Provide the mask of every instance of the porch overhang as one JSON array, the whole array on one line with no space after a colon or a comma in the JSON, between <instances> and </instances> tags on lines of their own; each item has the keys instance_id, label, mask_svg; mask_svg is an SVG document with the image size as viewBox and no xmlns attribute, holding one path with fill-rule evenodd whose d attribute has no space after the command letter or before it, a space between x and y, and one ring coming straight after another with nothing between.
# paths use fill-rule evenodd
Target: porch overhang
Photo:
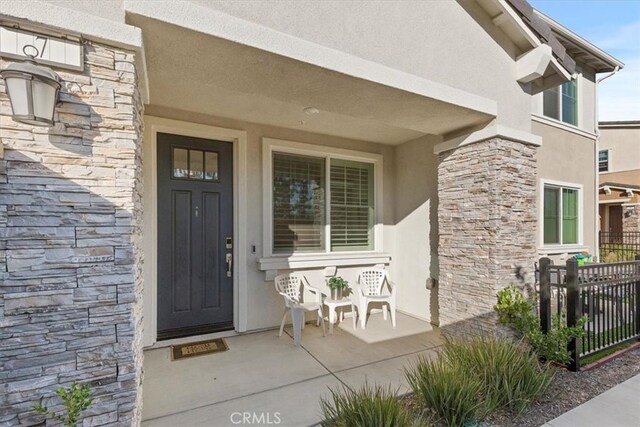
<instances>
[{"instance_id":1,"label":"porch overhang","mask_svg":"<svg viewBox=\"0 0 640 427\"><path fill-rule=\"evenodd\" d=\"M442 135L488 123L497 116L497 103L492 100L431 81L267 28L208 8L189 3L126 1L127 23L142 29L144 39L149 77L151 108L168 108L259 123L387 144L397 144L428 134ZM313 107L320 112L310 116L302 111L307 107Z\"/></svg>"}]
</instances>

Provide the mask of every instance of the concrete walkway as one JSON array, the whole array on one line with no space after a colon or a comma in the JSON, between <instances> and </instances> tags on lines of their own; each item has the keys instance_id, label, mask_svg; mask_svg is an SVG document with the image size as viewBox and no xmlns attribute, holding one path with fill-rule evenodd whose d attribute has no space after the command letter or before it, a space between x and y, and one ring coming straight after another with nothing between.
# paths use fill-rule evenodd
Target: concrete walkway
<instances>
[{"instance_id":1,"label":"concrete walkway","mask_svg":"<svg viewBox=\"0 0 640 427\"><path fill-rule=\"evenodd\" d=\"M640 376L639 374L577 407L542 426L543 427L635 427L640 426Z\"/></svg>"},{"instance_id":2,"label":"concrete walkway","mask_svg":"<svg viewBox=\"0 0 640 427\"><path fill-rule=\"evenodd\" d=\"M144 358L143 409L143 427L163 427L232 426L240 424L294 426L298 427L314 425L321 421L320 398L329 396L329 388L338 389L345 385L358 386L365 382L392 385L400 394L409 391L402 369L414 363L418 357L434 357L438 346L442 343L438 331L425 322L398 313L396 329L391 328L391 322L383 320L381 315L371 315L365 331L353 331L349 320L336 328L334 334L323 337L320 328L309 325L303 330L301 347L294 347L289 327L286 335L279 338L275 330L226 338L230 350L225 352L175 361L170 360L168 348L146 350Z\"/></svg>"}]
</instances>

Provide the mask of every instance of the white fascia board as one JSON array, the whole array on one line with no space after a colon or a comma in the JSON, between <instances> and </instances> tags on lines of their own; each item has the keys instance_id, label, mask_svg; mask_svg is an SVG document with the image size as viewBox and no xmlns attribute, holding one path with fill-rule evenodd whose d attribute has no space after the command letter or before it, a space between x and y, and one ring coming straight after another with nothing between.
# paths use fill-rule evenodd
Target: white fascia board
<instances>
[{"instance_id":1,"label":"white fascia board","mask_svg":"<svg viewBox=\"0 0 640 427\"><path fill-rule=\"evenodd\" d=\"M67 34L102 43L110 46L122 48L136 52L136 67L139 71L139 88L144 103L148 103L149 96L148 89L148 82L142 32L139 28L119 22L103 18L76 10L37 1L3 0L0 10L0 20L18 24L34 30L39 27L60 33Z\"/></svg>"},{"instance_id":2,"label":"white fascia board","mask_svg":"<svg viewBox=\"0 0 640 427\"><path fill-rule=\"evenodd\" d=\"M531 133L511 128L503 125L493 124L477 131L448 140L434 146L434 155L464 146L480 142L494 138L503 138L509 140L531 145L538 146L542 146L542 137Z\"/></svg>"},{"instance_id":3,"label":"white fascia board","mask_svg":"<svg viewBox=\"0 0 640 427\"><path fill-rule=\"evenodd\" d=\"M493 116L497 116L497 102L493 100L391 68L338 50L327 47L221 12L187 2L165 1L125 0L124 7L126 12L148 17L202 33L266 51L351 76L430 98Z\"/></svg>"}]
</instances>

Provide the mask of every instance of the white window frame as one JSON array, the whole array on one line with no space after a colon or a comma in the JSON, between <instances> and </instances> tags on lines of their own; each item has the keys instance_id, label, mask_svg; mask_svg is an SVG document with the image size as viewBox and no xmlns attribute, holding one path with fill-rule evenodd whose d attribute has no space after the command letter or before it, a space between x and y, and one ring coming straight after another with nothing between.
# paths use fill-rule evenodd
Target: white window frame
<instances>
[{"instance_id":1,"label":"white window frame","mask_svg":"<svg viewBox=\"0 0 640 427\"><path fill-rule=\"evenodd\" d=\"M540 244L539 251L549 253L577 252L590 249L584 246L584 193L582 184L572 183L547 179L541 179L539 190L539 240ZM544 190L546 186L555 187L560 189L564 188L578 191L578 242L575 244L544 244ZM562 239L562 220L560 220L560 225L559 234ZM561 202L559 208L562 213L562 204Z\"/></svg>"},{"instance_id":2,"label":"white window frame","mask_svg":"<svg viewBox=\"0 0 640 427\"><path fill-rule=\"evenodd\" d=\"M383 246L383 159L382 155L291 141L269 138L263 138L263 157L262 161L263 175L263 257L268 258L282 258L312 261L325 257L330 258L342 257L351 258L361 255L381 254ZM330 216L330 203L325 204L325 251L284 254L273 252L273 153L281 153L316 157L325 159L325 170L326 182L325 199L330 201L330 159L348 160L369 163L374 165L374 229L373 233L374 243L372 250L354 251L331 251Z\"/></svg>"},{"instance_id":3,"label":"white window frame","mask_svg":"<svg viewBox=\"0 0 640 427\"><path fill-rule=\"evenodd\" d=\"M544 115L544 91L540 92L537 96L539 96L535 110L537 112L531 115L535 118L542 119L541 121L550 124L554 124L566 129L573 131L583 132L590 137L594 137L596 135L583 130L582 126L585 121L585 117L583 117L583 108L582 108L584 96L583 91L583 75L581 70L577 69L575 74L572 76L572 80L576 82L576 95L577 99L576 103L577 115L577 124L575 125L562 121L562 93L559 94L559 108L560 118L558 119ZM562 85L561 83L558 87Z\"/></svg>"},{"instance_id":4,"label":"white window frame","mask_svg":"<svg viewBox=\"0 0 640 427\"><path fill-rule=\"evenodd\" d=\"M612 167L611 166L611 157L612 151L609 147L609 149L599 149L598 152L598 160L597 158L598 172L601 173L607 173L611 172ZM600 171L600 163L599 156L600 152L602 152L605 151L608 153L607 156L607 170L605 171Z\"/></svg>"}]
</instances>

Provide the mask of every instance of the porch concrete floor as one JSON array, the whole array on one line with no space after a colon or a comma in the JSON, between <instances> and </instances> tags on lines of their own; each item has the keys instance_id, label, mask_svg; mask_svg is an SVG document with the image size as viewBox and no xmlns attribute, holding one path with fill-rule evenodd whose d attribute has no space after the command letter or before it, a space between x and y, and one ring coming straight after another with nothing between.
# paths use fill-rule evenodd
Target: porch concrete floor
<instances>
[{"instance_id":1,"label":"porch concrete floor","mask_svg":"<svg viewBox=\"0 0 640 427\"><path fill-rule=\"evenodd\" d=\"M351 329L351 319L345 319L343 326L334 328L334 335L322 336L322 329L308 324L302 333L302 346L298 348L293 345L290 326L282 337L277 337L277 330L234 336L226 339L229 351L171 362L168 348L147 350L144 355L143 426L237 426L240 415L235 414L232 422L231 414L248 412L257 416L269 417L273 424L277 413L281 426L303 426L314 425L322 420L319 404L320 398L328 395L328 387L357 386L365 382L392 385L401 394L409 391L401 369L416 360L418 356L432 357L442 342L438 330L417 319L398 313L396 330L392 330L390 321L383 321L381 314L370 315L366 328L369 344L343 329ZM406 335L406 331L421 331L412 335ZM259 424L267 424L267 417ZM376 336L386 340L375 340Z\"/></svg>"}]
</instances>

